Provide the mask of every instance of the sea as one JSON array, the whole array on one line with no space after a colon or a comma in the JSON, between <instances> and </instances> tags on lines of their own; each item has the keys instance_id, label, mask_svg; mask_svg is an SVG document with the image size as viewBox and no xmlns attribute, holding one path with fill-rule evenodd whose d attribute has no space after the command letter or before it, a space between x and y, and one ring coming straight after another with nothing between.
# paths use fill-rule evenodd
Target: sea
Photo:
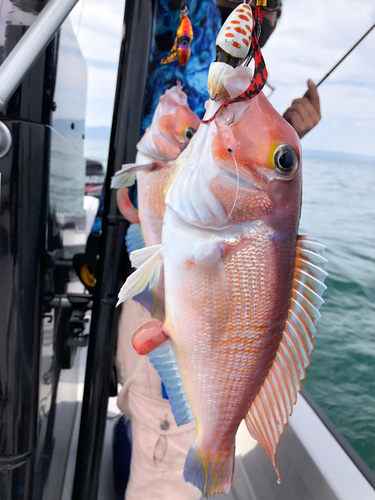
<instances>
[{"instance_id":1,"label":"sea","mask_svg":"<svg viewBox=\"0 0 375 500\"><path fill-rule=\"evenodd\" d=\"M326 267L328 274L325 282L327 289L323 294L324 302L320 310L321 316L317 324L317 333L315 337L315 349L312 355L304 386L334 424L371 469L375 472L375 159L329 154L320 153L316 158L306 155L303 160L303 201L300 234L313 237L326 246L325 256L328 260ZM106 168L109 141L86 140L85 156L100 160Z\"/></svg>"}]
</instances>

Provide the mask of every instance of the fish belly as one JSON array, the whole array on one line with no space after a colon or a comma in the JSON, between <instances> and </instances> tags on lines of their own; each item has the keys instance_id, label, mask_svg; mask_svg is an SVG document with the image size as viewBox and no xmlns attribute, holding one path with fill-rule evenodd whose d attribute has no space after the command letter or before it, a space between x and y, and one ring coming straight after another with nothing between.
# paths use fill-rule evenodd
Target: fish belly
<instances>
[{"instance_id":1,"label":"fish belly","mask_svg":"<svg viewBox=\"0 0 375 500\"><path fill-rule=\"evenodd\" d=\"M196 445L203 455L213 457L233 453L235 434L240 423L246 414L270 369L280 341L288 309L292 287L295 247L290 236L280 235L261 221L220 231L206 230L189 225L182 220L167 206L163 230L163 245L165 250L166 330L170 337L183 385L197 423Z\"/></svg>"}]
</instances>

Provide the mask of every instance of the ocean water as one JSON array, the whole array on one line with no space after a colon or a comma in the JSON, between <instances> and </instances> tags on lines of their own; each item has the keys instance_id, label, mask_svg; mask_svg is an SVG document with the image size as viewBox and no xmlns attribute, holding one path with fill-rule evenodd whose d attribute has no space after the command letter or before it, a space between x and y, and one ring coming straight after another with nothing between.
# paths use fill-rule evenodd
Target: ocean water
<instances>
[{"instance_id":1,"label":"ocean water","mask_svg":"<svg viewBox=\"0 0 375 500\"><path fill-rule=\"evenodd\" d=\"M325 256L328 260L326 269L329 274L326 280L327 289L323 296L325 302L320 310L322 316L318 322L314 351L304 384L319 405L368 465L375 473L375 251L375 164L349 161L335 161L331 159L313 159L307 158L303 160L304 180L303 204L300 233L315 237L326 246ZM98 159L106 166L106 158L108 151L108 141L93 141L86 141L85 152L87 157Z\"/></svg>"},{"instance_id":2,"label":"ocean water","mask_svg":"<svg viewBox=\"0 0 375 500\"><path fill-rule=\"evenodd\" d=\"M84 154L85 158L96 160L102 163L104 170L106 170L107 166L108 155L109 147L109 140L103 140L85 139L84 144Z\"/></svg>"},{"instance_id":3,"label":"ocean water","mask_svg":"<svg viewBox=\"0 0 375 500\"><path fill-rule=\"evenodd\" d=\"M329 274L326 280L327 289L323 296L325 302L320 310L322 316L318 321L315 348L307 374L305 385L312 396L371 469L375 471L375 256L375 163L368 163L304 159L304 193L300 233L315 237L326 246L327 270Z\"/></svg>"}]
</instances>

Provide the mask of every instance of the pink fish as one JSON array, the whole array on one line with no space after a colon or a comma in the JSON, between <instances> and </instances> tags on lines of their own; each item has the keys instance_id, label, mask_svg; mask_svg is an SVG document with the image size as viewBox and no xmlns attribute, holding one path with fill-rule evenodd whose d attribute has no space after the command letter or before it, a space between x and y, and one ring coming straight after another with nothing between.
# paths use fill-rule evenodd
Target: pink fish
<instances>
[{"instance_id":1,"label":"pink fish","mask_svg":"<svg viewBox=\"0 0 375 500\"><path fill-rule=\"evenodd\" d=\"M139 330L133 337L133 346L141 353L147 352L165 384L177 424L186 423L195 417L198 432L185 461L184 478L202 490L206 497L229 492L233 481L235 437L239 425L244 418L249 431L269 455L276 470L275 453L309 363L325 279L323 246L312 239L298 235L302 196L301 146L297 134L261 93L251 100L230 104L209 124L202 124L192 141L176 162L166 196L167 207L163 224L162 244L148 249L148 254L137 251L133 257L137 270L120 291L120 301L155 279L164 263L166 317L164 323L156 321ZM231 99L239 95L249 86L253 76L248 68L238 67L231 72L224 83ZM210 102L205 116L211 117L223 102Z\"/></svg>"},{"instance_id":2,"label":"pink fish","mask_svg":"<svg viewBox=\"0 0 375 500\"><path fill-rule=\"evenodd\" d=\"M152 122L137 146L138 151L135 164L126 165L112 178L112 188L118 188L117 201L119 209L123 216L131 222L141 224L142 233L146 246L150 246L161 243L162 224L165 211L165 205L163 191L172 171L174 161L189 143L200 124L199 117L188 107L186 94L176 86L165 92L161 98L154 114ZM159 317L164 315L163 299L164 293L164 285L162 280L154 291L155 297L155 314ZM127 187L133 184L137 179L138 195L138 211L130 201Z\"/></svg>"},{"instance_id":3,"label":"pink fish","mask_svg":"<svg viewBox=\"0 0 375 500\"><path fill-rule=\"evenodd\" d=\"M131 186L137 178L138 191L139 219L142 226L142 231L146 246L154 245L161 242L161 231L165 208L163 190L172 171L174 161L189 143L201 123L198 117L188 106L186 94L176 86L166 91L161 98L155 112L151 125L147 130L137 146L138 152L135 164L126 165L112 178L112 188L118 188L119 193L127 193L123 186ZM119 208L127 220L134 213L127 200L124 211L120 203Z\"/></svg>"}]
</instances>

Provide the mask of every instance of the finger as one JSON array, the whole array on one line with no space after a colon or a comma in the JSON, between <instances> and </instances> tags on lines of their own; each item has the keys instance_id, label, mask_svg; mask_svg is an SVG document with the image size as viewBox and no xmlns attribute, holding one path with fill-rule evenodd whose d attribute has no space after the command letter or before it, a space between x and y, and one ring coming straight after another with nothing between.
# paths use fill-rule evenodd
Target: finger
<instances>
[{"instance_id":1,"label":"finger","mask_svg":"<svg viewBox=\"0 0 375 500\"><path fill-rule=\"evenodd\" d=\"M299 113L294 109L290 108L284 113L283 117L295 130L300 137L300 133L302 133L304 129L304 125L303 120Z\"/></svg>"},{"instance_id":2,"label":"finger","mask_svg":"<svg viewBox=\"0 0 375 500\"><path fill-rule=\"evenodd\" d=\"M301 105L297 106L293 106L287 110L284 114L284 118L295 130L300 138L307 134L315 125L312 120L310 116L304 110Z\"/></svg>"},{"instance_id":3,"label":"finger","mask_svg":"<svg viewBox=\"0 0 375 500\"><path fill-rule=\"evenodd\" d=\"M294 122L298 121L299 126L303 126L305 122L306 118L306 112L301 104L297 104L299 105L293 105L286 111L287 115L292 117Z\"/></svg>"},{"instance_id":4,"label":"finger","mask_svg":"<svg viewBox=\"0 0 375 500\"><path fill-rule=\"evenodd\" d=\"M307 122L311 123L311 128L313 127L320 121L321 117L319 113L308 98L301 98L299 99L295 99L292 104L292 108L297 110L301 114L303 119Z\"/></svg>"},{"instance_id":5,"label":"finger","mask_svg":"<svg viewBox=\"0 0 375 500\"><path fill-rule=\"evenodd\" d=\"M306 113L312 120L315 124L318 123L321 117L318 111L314 106L311 101L307 98L303 98L298 102L297 106L301 109L301 112Z\"/></svg>"},{"instance_id":6,"label":"finger","mask_svg":"<svg viewBox=\"0 0 375 500\"><path fill-rule=\"evenodd\" d=\"M319 116L320 117L321 117L320 108L320 98L318 92L317 87L311 79L310 78L307 82L308 86L308 90L305 95L304 97L306 97L311 103L316 110Z\"/></svg>"}]
</instances>

